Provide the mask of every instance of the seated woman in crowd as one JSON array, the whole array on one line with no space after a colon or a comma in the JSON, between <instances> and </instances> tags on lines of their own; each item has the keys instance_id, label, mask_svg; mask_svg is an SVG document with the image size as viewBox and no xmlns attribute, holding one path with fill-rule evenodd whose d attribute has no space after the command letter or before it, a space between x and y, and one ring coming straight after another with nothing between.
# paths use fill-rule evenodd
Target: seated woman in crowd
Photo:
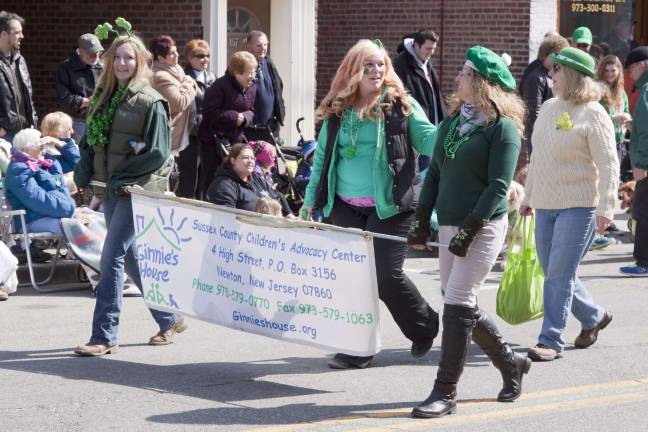
<instances>
[{"instance_id":1,"label":"seated woman in crowd","mask_svg":"<svg viewBox=\"0 0 648 432\"><path fill-rule=\"evenodd\" d=\"M225 151L222 146L244 141L244 128L252 123L254 115L254 107L256 95L256 88L253 81L256 75L257 61L253 54L245 51L240 51L235 53L230 57L226 73L215 81L206 91L202 110L203 118L199 130L199 136L201 143L201 182L204 192L208 189L213 179L216 171L222 163L225 157Z\"/></svg>"},{"instance_id":2,"label":"seated woman in crowd","mask_svg":"<svg viewBox=\"0 0 648 432\"><path fill-rule=\"evenodd\" d=\"M22 209L26 211L25 220L29 232L51 232L62 236L59 219L73 216L75 212L75 203L64 183L63 174L72 171L79 160L79 151L73 140L67 141L51 140L59 155L53 156L44 152L47 145L41 141L41 133L35 129L23 129L14 137L11 161L7 169L6 182L6 199L14 210Z\"/></svg>"},{"instance_id":3,"label":"seated woman in crowd","mask_svg":"<svg viewBox=\"0 0 648 432\"><path fill-rule=\"evenodd\" d=\"M261 197L279 198L278 194L271 190L265 180L253 172L255 165L255 156L250 144L239 143L232 146L223 167L217 171L216 175L207 192L208 201L212 203L249 211L256 211L258 202ZM279 200L282 204L282 212L284 216L292 216L291 210L284 201Z\"/></svg>"}]
</instances>

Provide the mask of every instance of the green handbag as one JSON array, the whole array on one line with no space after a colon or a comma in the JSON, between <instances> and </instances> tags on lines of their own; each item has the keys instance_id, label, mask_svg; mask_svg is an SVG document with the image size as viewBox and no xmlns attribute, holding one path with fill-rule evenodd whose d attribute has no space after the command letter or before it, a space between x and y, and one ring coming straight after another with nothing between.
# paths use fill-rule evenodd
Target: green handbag
<instances>
[{"instance_id":1,"label":"green handbag","mask_svg":"<svg viewBox=\"0 0 648 432\"><path fill-rule=\"evenodd\" d=\"M534 243L535 219L533 215L529 217L519 217L514 227L512 236L509 246L506 267L499 286L496 303L496 313L506 322L513 325L527 322L543 316L543 295L544 275L539 261Z\"/></svg>"}]
</instances>

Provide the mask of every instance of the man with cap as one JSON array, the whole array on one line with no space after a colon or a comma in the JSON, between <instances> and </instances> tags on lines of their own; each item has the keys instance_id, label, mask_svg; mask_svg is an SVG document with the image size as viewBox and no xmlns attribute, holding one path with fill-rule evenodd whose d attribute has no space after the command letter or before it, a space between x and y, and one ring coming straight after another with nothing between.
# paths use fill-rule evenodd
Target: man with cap
<instances>
[{"instance_id":1,"label":"man with cap","mask_svg":"<svg viewBox=\"0 0 648 432\"><path fill-rule=\"evenodd\" d=\"M98 38L93 34L87 33L78 38L78 49L69 57L59 65L56 74L56 90L58 100L63 111L70 115L73 119L74 137L78 143L85 133L85 118L90 102L90 98L95 88L102 70L100 59L103 48Z\"/></svg>"},{"instance_id":2,"label":"man with cap","mask_svg":"<svg viewBox=\"0 0 648 432\"><path fill-rule=\"evenodd\" d=\"M585 52L589 53L592 44L593 38L591 31L588 27L583 26L575 29L572 35L573 44L576 48L580 49Z\"/></svg>"},{"instance_id":3,"label":"man with cap","mask_svg":"<svg viewBox=\"0 0 648 432\"><path fill-rule=\"evenodd\" d=\"M23 27L25 20L20 16L14 13L4 11L0 11L0 137L12 143L15 134L25 128L34 127L37 123L36 113L33 105L31 80L25 59L20 53L20 48L23 38Z\"/></svg>"},{"instance_id":4,"label":"man with cap","mask_svg":"<svg viewBox=\"0 0 648 432\"><path fill-rule=\"evenodd\" d=\"M625 266L620 268L621 273L628 276L648 276L648 179L647 175L648 165L648 47L642 46L632 50L628 55L625 66L634 82L633 92L638 90L639 94L633 115L632 128L630 142L630 159L632 164L634 177L637 182L634 195L632 209L632 216L636 220L633 255L636 261L636 266Z\"/></svg>"}]
</instances>

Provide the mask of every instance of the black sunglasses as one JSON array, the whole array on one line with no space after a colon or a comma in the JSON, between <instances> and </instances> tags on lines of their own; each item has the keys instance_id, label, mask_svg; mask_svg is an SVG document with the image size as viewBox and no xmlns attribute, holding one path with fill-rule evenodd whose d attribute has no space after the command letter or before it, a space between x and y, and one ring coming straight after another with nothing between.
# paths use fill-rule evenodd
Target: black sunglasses
<instances>
[{"instance_id":1,"label":"black sunglasses","mask_svg":"<svg viewBox=\"0 0 648 432\"><path fill-rule=\"evenodd\" d=\"M197 54L193 56L196 58L201 59L205 58L209 58L211 56L208 54Z\"/></svg>"}]
</instances>

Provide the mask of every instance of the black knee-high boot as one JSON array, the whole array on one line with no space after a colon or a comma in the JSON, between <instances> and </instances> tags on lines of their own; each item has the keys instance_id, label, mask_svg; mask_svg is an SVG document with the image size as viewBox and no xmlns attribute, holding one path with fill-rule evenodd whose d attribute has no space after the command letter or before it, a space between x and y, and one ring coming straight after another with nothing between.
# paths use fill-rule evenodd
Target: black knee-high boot
<instances>
[{"instance_id":1,"label":"black knee-high boot","mask_svg":"<svg viewBox=\"0 0 648 432\"><path fill-rule=\"evenodd\" d=\"M503 387L498 395L498 401L503 402L511 402L518 398L522 392L522 383L523 375L527 373L531 365L531 360L525 355L515 353L505 341L490 316L483 311L477 309L475 316L476 320L476 325L473 330L472 337L473 341L485 352L495 366L501 373L503 381Z\"/></svg>"},{"instance_id":2,"label":"black knee-high boot","mask_svg":"<svg viewBox=\"0 0 648 432\"><path fill-rule=\"evenodd\" d=\"M437 377L432 391L429 397L418 406L413 409L412 413L413 417L428 418L440 417L456 411L456 387L463 370L468 349L470 343L472 330L475 325L475 309L461 306L445 304L442 321L443 325L441 348L441 357L438 368Z\"/></svg>"}]
</instances>

